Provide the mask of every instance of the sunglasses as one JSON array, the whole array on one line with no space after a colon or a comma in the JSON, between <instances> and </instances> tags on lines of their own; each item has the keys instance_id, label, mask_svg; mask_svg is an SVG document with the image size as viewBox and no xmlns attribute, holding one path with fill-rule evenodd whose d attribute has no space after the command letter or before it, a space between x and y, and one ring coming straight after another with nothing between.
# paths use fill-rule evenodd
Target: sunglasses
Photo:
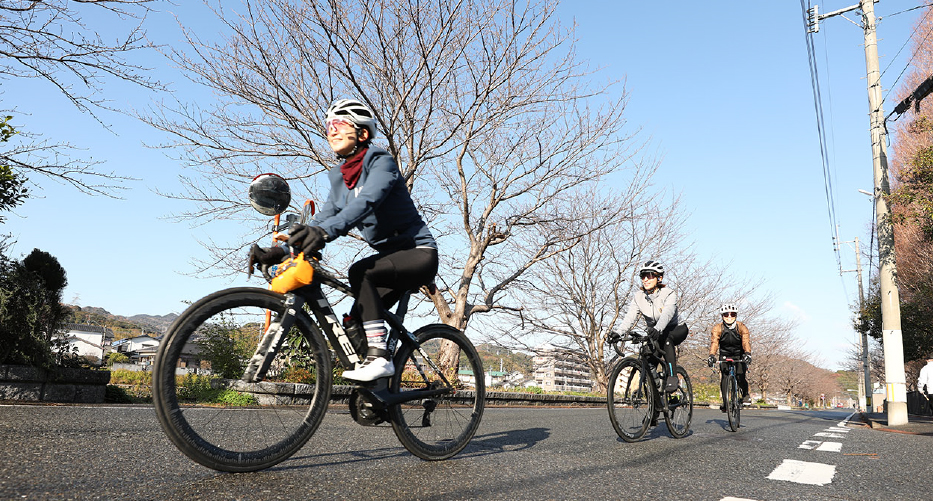
<instances>
[{"instance_id":1,"label":"sunglasses","mask_svg":"<svg viewBox=\"0 0 933 501\"><path fill-rule=\"evenodd\" d=\"M339 118L333 118L335 119L330 119L325 122L325 127L328 134L334 132L355 130L356 128L355 124L347 120Z\"/></svg>"},{"instance_id":2,"label":"sunglasses","mask_svg":"<svg viewBox=\"0 0 933 501\"><path fill-rule=\"evenodd\" d=\"M640 274L640 278L644 280L645 279L653 279L658 277L659 275L653 272L644 272Z\"/></svg>"},{"instance_id":3,"label":"sunglasses","mask_svg":"<svg viewBox=\"0 0 933 501\"><path fill-rule=\"evenodd\" d=\"M732 312L730 313L723 313L722 316L725 317L736 317L737 315L737 313Z\"/></svg>"}]
</instances>

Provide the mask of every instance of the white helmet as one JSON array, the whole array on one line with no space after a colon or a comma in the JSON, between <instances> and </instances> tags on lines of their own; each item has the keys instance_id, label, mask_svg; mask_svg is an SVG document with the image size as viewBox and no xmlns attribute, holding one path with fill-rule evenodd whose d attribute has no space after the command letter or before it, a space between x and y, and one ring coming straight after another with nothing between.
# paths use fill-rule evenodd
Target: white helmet
<instances>
[{"instance_id":1,"label":"white helmet","mask_svg":"<svg viewBox=\"0 0 933 501\"><path fill-rule=\"evenodd\" d=\"M339 99L331 104L327 111L325 119L325 123L333 119L344 119L353 123L358 127L365 127L369 132L370 140L377 136L376 122L374 114L370 108L360 101L352 99Z\"/></svg>"},{"instance_id":2,"label":"white helmet","mask_svg":"<svg viewBox=\"0 0 933 501\"><path fill-rule=\"evenodd\" d=\"M719 310L720 314L731 313L737 313L737 306L733 303L726 303L722 304Z\"/></svg>"},{"instance_id":3,"label":"white helmet","mask_svg":"<svg viewBox=\"0 0 933 501\"><path fill-rule=\"evenodd\" d=\"M652 272L658 275L664 275L664 268L662 264L658 262L653 260L649 260L643 265L639 271L639 274L646 272Z\"/></svg>"}]
</instances>

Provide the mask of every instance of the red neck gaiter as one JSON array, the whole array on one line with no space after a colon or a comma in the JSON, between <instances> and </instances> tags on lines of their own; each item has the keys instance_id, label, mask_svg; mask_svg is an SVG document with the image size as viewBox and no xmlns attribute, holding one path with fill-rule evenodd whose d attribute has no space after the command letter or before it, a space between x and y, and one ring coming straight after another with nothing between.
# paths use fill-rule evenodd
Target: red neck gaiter
<instances>
[{"instance_id":1,"label":"red neck gaiter","mask_svg":"<svg viewBox=\"0 0 933 501\"><path fill-rule=\"evenodd\" d=\"M367 150L368 149L364 148L351 157L347 159L345 163L340 168L345 184L348 189L353 189L359 180L362 168L362 162Z\"/></svg>"}]
</instances>

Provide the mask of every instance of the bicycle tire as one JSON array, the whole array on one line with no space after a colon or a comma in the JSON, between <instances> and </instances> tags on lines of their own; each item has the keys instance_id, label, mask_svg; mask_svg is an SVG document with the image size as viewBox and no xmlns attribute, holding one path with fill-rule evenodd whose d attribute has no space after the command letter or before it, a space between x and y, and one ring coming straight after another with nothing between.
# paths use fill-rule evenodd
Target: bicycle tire
<instances>
[{"instance_id":1,"label":"bicycle tire","mask_svg":"<svg viewBox=\"0 0 933 501\"><path fill-rule=\"evenodd\" d=\"M285 296L260 288L232 288L208 295L187 308L171 326L158 351L153 372L153 402L160 425L173 444L190 459L209 468L230 473L262 470L285 460L306 444L322 420L330 399L332 375L329 351L320 331L304 311L297 311L296 321L264 382L247 384L237 378L242 373L243 351L248 359L259 337L264 329L266 310L278 316L285 310ZM281 380L300 354L304 357L304 369L314 376L314 382L290 383ZM202 355L210 352L217 353L239 342L241 355L228 354L226 360L240 360L224 364L221 356ZM188 366L193 361L198 362L193 374ZM183 368L186 375L178 376L176 371ZM204 359L210 359L215 363L205 364Z\"/></svg>"},{"instance_id":2,"label":"bicycle tire","mask_svg":"<svg viewBox=\"0 0 933 501\"><path fill-rule=\"evenodd\" d=\"M413 346L406 343L401 346L395 358L396 373L391 380L390 394L430 388L438 378L429 364L417 360L425 354L430 357L454 388L452 393L390 406L389 411L391 425L399 440L406 449L419 458L433 461L447 459L461 451L473 437L481 421L485 402L485 378L482 361L473 345L463 333L452 327L441 324L432 324L418 329L414 334L421 346L421 352L414 351ZM460 355L455 367L442 363L438 356L441 342L447 340L459 347ZM473 371L474 387L471 391L459 380L458 373L465 370ZM413 366L419 363L427 376L427 381Z\"/></svg>"},{"instance_id":3,"label":"bicycle tire","mask_svg":"<svg viewBox=\"0 0 933 501\"><path fill-rule=\"evenodd\" d=\"M727 415L730 429L734 432L739 430L740 424L740 413L742 404L738 396L738 390L736 378L734 376L730 376L727 380L727 387L726 392L728 396L728 403L726 404Z\"/></svg>"},{"instance_id":4,"label":"bicycle tire","mask_svg":"<svg viewBox=\"0 0 933 501\"><path fill-rule=\"evenodd\" d=\"M612 371L610 375L607 391L607 405L612 425L619 437L628 442L635 442L644 436L649 426L654 410L653 382L650 374L645 372L640 359L632 357L621 360Z\"/></svg>"},{"instance_id":5,"label":"bicycle tire","mask_svg":"<svg viewBox=\"0 0 933 501\"><path fill-rule=\"evenodd\" d=\"M693 408L693 398L692 385L689 377L685 369L678 365L674 373L678 376L679 381L678 390L669 394L665 394L665 398L668 398L668 410L665 414L665 421L670 434L675 438L684 438L689 432L692 420Z\"/></svg>"}]
</instances>

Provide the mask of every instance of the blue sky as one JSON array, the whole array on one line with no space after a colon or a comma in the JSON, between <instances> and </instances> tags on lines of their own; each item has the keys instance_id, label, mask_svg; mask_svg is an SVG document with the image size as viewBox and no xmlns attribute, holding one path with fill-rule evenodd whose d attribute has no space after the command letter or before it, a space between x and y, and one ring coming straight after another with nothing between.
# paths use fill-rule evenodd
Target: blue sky
<instances>
[{"instance_id":1,"label":"blue sky","mask_svg":"<svg viewBox=\"0 0 933 501\"><path fill-rule=\"evenodd\" d=\"M577 1L559 7L560 22L577 24L578 53L610 79L626 79L629 95L628 120L642 129L663 161L656 185L680 192L689 216L690 239L700 253L729 264L734 275L763 279L776 298L775 312L799 320L798 338L822 359L822 365L833 370L854 338L849 307L857 298L855 273L840 274L833 248L800 7L797 2L712 2L700 8L643 2ZM4 108L14 103L21 112L14 121L51 139L66 140L87 149L87 155L106 162L100 169L138 178L118 200L81 195L71 188L40 179L42 190L15 211L0 231L17 237L13 256L24 255L36 247L54 254L69 273L65 302L100 307L119 315L178 313L190 302L222 287L248 284L245 274L234 281L186 277L190 260L203 252L197 241L211 238L200 230L164 218L185 207L153 193L176 189L181 167L158 151L145 148L142 141L157 142L160 136L142 124L115 114L102 114L114 132L107 131L89 117L81 115L48 85L32 82L3 82ZM815 39L826 115L839 235L844 242L858 236L868 247L871 200L856 190L873 188L862 30L839 16L824 21ZM879 50L885 96L910 58L910 46L903 48L922 9L891 16L916 4L886 0L875 5L879 17ZM164 12L151 14L151 33L166 43L178 40L170 15ZM116 105L144 106L152 97L121 85L109 91ZM854 269L854 250L842 247L843 269ZM164 79L177 79L163 61L153 60ZM819 6L822 13L846 7L851 3L835 2ZM887 113L896 105L889 97L884 106ZM183 17L192 13L186 6L179 12Z\"/></svg>"}]
</instances>

